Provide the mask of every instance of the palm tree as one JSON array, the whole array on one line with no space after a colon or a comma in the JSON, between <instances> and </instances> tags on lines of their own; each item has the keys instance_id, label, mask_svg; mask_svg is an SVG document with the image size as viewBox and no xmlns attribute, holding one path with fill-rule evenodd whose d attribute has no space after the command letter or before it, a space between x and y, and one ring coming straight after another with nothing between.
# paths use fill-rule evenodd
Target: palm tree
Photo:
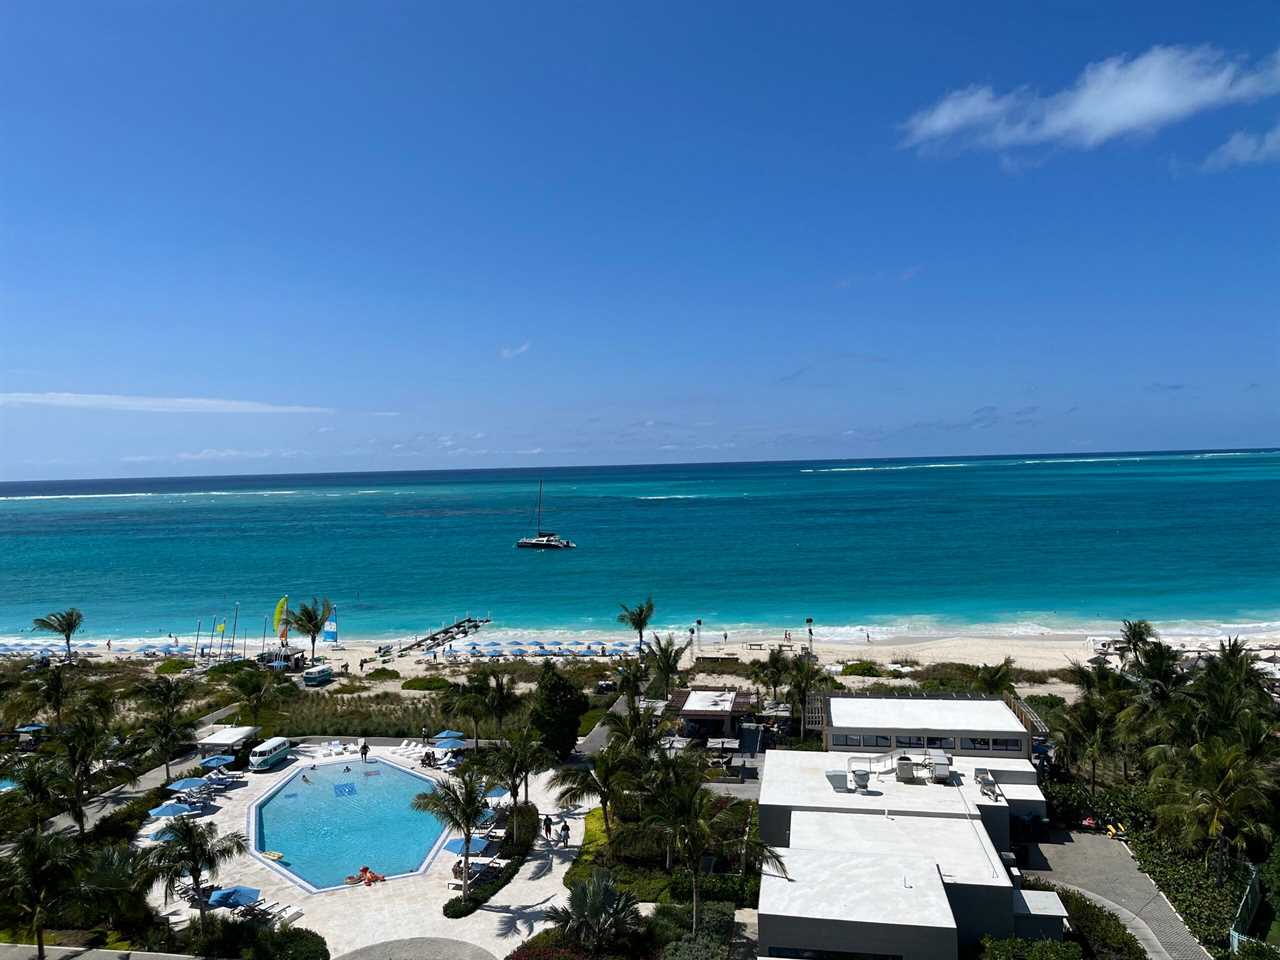
<instances>
[{"instance_id":1,"label":"palm tree","mask_svg":"<svg viewBox=\"0 0 1280 960\"><path fill-rule=\"evenodd\" d=\"M52 712L57 726L61 727L63 710L70 701L74 690L66 665L59 664L38 671L30 682L29 690L36 703Z\"/></svg>"},{"instance_id":2,"label":"palm tree","mask_svg":"<svg viewBox=\"0 0 1280 960\"><path fill-rule=\"evenodd\" d=\"M487 671L486 689L483 699L488 712L495 720L500 732L502 729L504 720L515 711L519 704L520 698L511 679L507 676L494 671Z\"/></svg>"},{"instance_id":3,"label":"palm tree","mask_svg":"<svg viewBox=\"0 0 1280 960\"><path fill-rule=\"evenodd\" d=\"M613 842L613 816L616 802L621 799L634 782L627 756L622 749L610 743L594 757L592 766L565 766L556 771L550 782L551 788L557 790L557 802L563 807L575 806L593 798L600 800L608 853L612 856Z\"/></svg>"},{"instance_id":4,"label":"palm tree","mask_svg":"<svg viewBox=\"0 0 1280 960\"><path fill-rule=\"evenodd\" d=\"M752 678L770 689L772 701L777 702L778 688L785 682L790 666L787 655L781 649L771 649L766 659L761 661L755 661L752 666Z\"/></svg>"},{"instance_id":5,"label":"palm tree","mask_svg":"<svg viewBox=\"0 0 1280 960\"><path fill-rule=\"evenodd\" d=\"M637 652L642 652L644 644L644 633L654 613L654 603L651 595L644 602L633 607L629 607L625 604L620 604L621 610L617 617L618 622L628 626L637 632L639 640Z\"/></svg>"},{"instance_id":6,"label":"palm tree","mask_svg":"<svg viewBox=\"0 0 1280 960\"><path fill-rule=\"evenodd\" d=\"M669 790L655 797L648 813L642 822L644 827L664 837L679 863L691 874L692 898L692 933L697 934L700 906L700 875L703 856L717 844L717 835L726 829L731 823L733 802L724 805L724 801L703 788L699 780L683 779L671 785Z\"/></svg>"},{"instance_id":7,"label":"palm tree","mask_svg":"<svg viewBox=\"0 0 1280 960\"><path fill-rule=\"evenodd\" d=\"M1264 765L1251 759L1243 746L1217 735L1176 753L1171 761L1160 765L1153 773L1152 787L1168 800L1156 808L1158 823L1180 834L1188 847L1203 847L1206 864L1215 859L1219 868L1225 867L1233 854L1245 855L1252 844L1268 844L1272 837L1270 796L1274 794L1276 783Z\"/></svg>"},{"instance_id":8,"label":"palm tree","mask_svg":"<svg viewBox=\"0 0 1280 960\"><path fill-rule=\"evenodd\" d=\"M489 689L484 675L477 673L469 676L467 684L454 684L446 691L442 700L442 707L450 717L459 722L462 717L471 721L473 729L474 748L479 750L479 722L489 716L489 707L486 700Z\"/></svg>"},{"instance_id":9,"label":"palm tree","mask_svg":"<svg viewBox=\"0 0 1280 960\"><path fill-rule=\"evenodd\" d=\"M643 692L648 681L649 675L647 665L643 658L632 658L628 657L622 659L617 668L619 690L626 699L628 713L635 713L637 700Z\"/></svg>"},{"instance_id":10,"label":"palm tree","mask_svg":"<svg viewBox=\"0 0 1280 960\"><path fill-rule=\"evenodd\" d=\"M995 665L983 664L976 669L973 680L973 687L975 691L989 695L1001 695L1014 692L1013 672L1014 668L1014 659L1008 656L999 664Z\"/></svg>"},{"instance_id":11,"label":"palm tree","mask_svg":"<svg viewBox=\"0 0 1280 960\"><path fill-rule=\"evenodd\" d=\"M528 803L528 784L531 776L552 765L553 759L534 730L527 723L524 727L511 733L501 746L482 755L485 772L494 780L507 786L513 804L518 803L521 784L525 790L525 802ZM518 826L520 822L519 818L513 818L512 824Z\"/></svg>"},{"instance_id":12,"label":"palm tree","mask_svg":"<svg viewBox=\"0 0 1280 960\"><path fill-rule=\"evenodd\" d=\"M576 943L592 958L611 953L641 931L644 925L635 896L629 892L620 891L608 871L596 869L586 880L575 883L570 889L567 905L549 907L544 916L568 939Z\"/></svg>"},{"instance_id":13,"label":"palm tree","mask_svg":"<svg viewBox=\"0 0 1280 960\"><path fill-rule=\"evenodd\" d=\"M1106 754L1112 740L1113 720L1101 697L1095 694L1086 696L1059 713L1059 727L1052 732L1064 762L1068 764L1087 760L1090 764L1090 793L1096 792L1097 764Z\"/></svg>"},{"instance_id":14,"label":"palm tree","mask_svg":"<svg viewBox=\"0 0 1280 960\"><path fill-rule=\"evenodd\" d=\"M811 694L831 687L834 682L829 673L811 656L797 656L791 659L788 675L789 693L792 709L800 714L801 740L807 735L807 707Z\"/></svg>"},{"instance_id":15,"label":"palm tree","mask_svg":"<svg viewBox=\"0 0 1280 960\"><path fill-rule=\"evenodd\" d=\"M437 784L433 791L418 794L410 803L414 810L433 814L447 827L463 835L463 861L461 898L468 900L470 888L469 861L471 840L487 809L485 796L486 782L482 773L468 764L463 766L451 780Z\"/></svg>"},{"instance_id":16,"label":"palm tree","mask_svg":"<svg viewBox=\"0 0 1280 960\"><path fill-rule=\"evenodd\" d=\"M646 659L654 675L656 683L656 696L661 699L667 697L673 680L679 675L681 661L691 642L679 646L669 633L666 639L659 639L646 650Z\"/></svg>"},{"instance_id":17,"label":"palm tree","mask_svg":"<svg viewBox=\"0 0 1280 960\"><path fill-rule=\"evenodd\" d=\"M142 682L135 693L138 699L149 708L143 726L143 735L154 750L163 758L166 783L170 780L170 759L181 745L189 741L195 734L194 724L183 718L183 711L191 696L193 686L189 681L165 676L155 676ZM255 710L254 719L256 724L258 714ZM236 679L246 675L242 672Z\"/></svg>"},{"instance_id":18,"label":"palm tree","mask_svg":"<svg viewBox=\"0 0 1280 960\"><path fill-rule=\"evenodd\" d=\"M72 607L60 612L53 612L33 620L33 627L38 630L56 634L62 636L66 645L66 655L69 660L72 655L71 648L72 638L81 628L83 624L83 614L76 608Z\"/></svg>"},{"instance_id":19,"label":"palm tree","mask_svg":"<svg viewBox=\"0 0 1280 960\"><path fill-rule=\"evenodd\" d=\"M601 723L609 731L610 743L618 743L636 763L642 764L657 750L664 728L662 716L651 708L620 714L609 712L602 719Z\"/></svg>"},{"instance_id":20,"label":"palm tree","mask_svg":"<svg viewBox=\"0 0 1280 960\"><path fill-rule=\"evenodd\" d=\"M0 862L0 900L25 918L36 937L37 957L45 960L44 934L50 917L72 902L79 851L74 843L67 836L29 831L21 834L4 860Z\"/></svg>"},{"instance_id":21,"label":"palm tree","mask_svg":"<svg viewBox=\"0 0 1280 960\"><path fill-rule=\"evenodd\" d=\"M116 758L116 738L100 725L91 713L76 719L64 729L60 738L62 751L58 764L59 775L57 779L59 797L65 804L83 841L86 827L86 804L99 785L121 773L126 774L129 782L136 782L136 777L129 765Z\"/></svg>"},{"instance_id":22,"label":"palm tree","mask_svg":"<svg viewBox=\"0 0 1280 960\"><path fill-rule=\"evenodd\" d=\"M93 924L100 922L104 914L107 928L119 930L118 921L121 917L134 916L149 909L146 905L147 894L156 878L155 863L149 854L121 843L102 846L92 846L85 849L78 877L80 893L76 906L83 907L87 915L82 922Z\"/></svg>"},{"instance_id":23,"label":"palm tree","mask_svg":"<svg viewBox=\"0 0 1280 960\"><path fill-rule=\"evenodd\" d=\"M309 636L311 648L311 662L314 663L316 639L323 632L324 626L331 614L333 607L328 598L317 600L314 596L310 604L301 604L298 609L288 611L286 617L289 626L300 634Z\"/></svg>"},{"instance_id":24,"label":"palm tree","mask_svg":"<svg viewBox=\"0 0 1280 960\"><path fill-rule=\"evenodd\" d=\"M164 882L164 894L167 900L173 896L179 884L189 877L202 925L208 908L203 882L206 875L212 880L224 865L248 851L247 837L236 831L219 837L217 827L211 823L202 823L183 816L172 820L167 828L168 839L156 850L156 866L158 875Z\"/></svg>"},{"instance_id":25,"label":"palm tree","mask_svg":"<svg viewBox=\"0 0 1280 960\"><path fill-rule=\"evenodd\" d=\"M1133 621L1123 620L1120 639L1117 646L1122 658L1122 662L1127 663L1130 658L1145 650L1158 640L1158 633L1152 624L1146 620L1139 620Z\"/></svg>"},{"instance_id":26,"label":"palm tree","mask_svg":"<svg viewBox=\"0 0 1280 960\"><path fill-rule=\"evenodd\" d=\"M244 704L249 707L253 723L257 725L263 708L275 699L274 681L270 674L264 671L255 669L240 672L233 677L232 684L240 695ZM166 768L166 778L168 773Z\"/></svg>"},{"instance_id":27,"label":"palm tree","mask_svg":"<svg viewBox=\"0 0 1280 960\"><path fill-rule=\"evenodd\" d=\"M6 777L14 782L15 786L32 818L32 830L40 833L45 818L59 797L60 773L53 759L46 755L36 753L19 758L5 765L3 772Z\"/></svg>"}]
</instances>

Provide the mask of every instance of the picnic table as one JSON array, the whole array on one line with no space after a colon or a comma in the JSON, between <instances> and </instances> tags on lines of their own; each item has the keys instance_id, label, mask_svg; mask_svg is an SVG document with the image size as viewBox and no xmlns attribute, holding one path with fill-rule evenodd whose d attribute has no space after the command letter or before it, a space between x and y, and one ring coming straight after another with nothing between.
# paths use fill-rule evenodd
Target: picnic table
<instances>
[{"instance_id":1,"label":"picnic table","mask_svg":"<svg viewBox=\"0 0 1280 960\"><path fill-rule=\"evenodd\" d=\"M752 650L765 650L765 644L760 642L756 642L747 644L747 649Z\"/></svg>"}]
</instances>

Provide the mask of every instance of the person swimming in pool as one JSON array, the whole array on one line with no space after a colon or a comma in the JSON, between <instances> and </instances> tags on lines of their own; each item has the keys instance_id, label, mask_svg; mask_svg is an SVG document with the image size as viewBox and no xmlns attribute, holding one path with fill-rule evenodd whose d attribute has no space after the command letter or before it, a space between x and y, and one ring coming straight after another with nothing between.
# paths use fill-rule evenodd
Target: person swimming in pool
<instances>
[{"instance_id":1,"label":"person swimming in pool","mask_svg":"<svg viewBox=\"0 0 1280 960\"><path fill-rule=\"evenodd\" d=\"M307 784L311 784L312 782L304 773L301 778L302 782Z\"/></svg>"},{"instance_id":2,"label":"person swimming in pool","mask_svg":"<svg viewBox=\"0 0 1280 960\"><path fill-rule=\"evenodd\" d=\"M351 772L351 769L348 764L348 766L344 766L343 772Z\"/></svg>"}]
</instances>

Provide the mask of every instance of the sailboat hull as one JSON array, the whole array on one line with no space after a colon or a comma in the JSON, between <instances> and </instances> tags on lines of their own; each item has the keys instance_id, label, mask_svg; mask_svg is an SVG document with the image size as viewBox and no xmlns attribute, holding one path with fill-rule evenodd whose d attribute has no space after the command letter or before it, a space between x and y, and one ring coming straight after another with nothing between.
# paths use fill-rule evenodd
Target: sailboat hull
<instances>
[{"instance_id":1,"label":"sailboat hull","mask_svg":"<svg viewBox=\"0 0 1280 960\"><path fill-rule=\"evenodd\" d=\"M576 548L576 544L571 541L565 540L557 536L549 537L523 538L517 541L516 547L523 549L550 550L560 550Z\"/></svg>"}]
</instances>

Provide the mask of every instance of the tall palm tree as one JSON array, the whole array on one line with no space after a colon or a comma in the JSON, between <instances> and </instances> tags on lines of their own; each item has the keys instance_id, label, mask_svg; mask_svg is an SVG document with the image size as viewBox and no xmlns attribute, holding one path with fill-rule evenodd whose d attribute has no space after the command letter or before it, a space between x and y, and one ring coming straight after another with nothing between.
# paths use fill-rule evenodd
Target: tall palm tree
<instances>
[{"instance_id":1,"label":"tall palm tree","mask_svg":"<svg viewBox=\"0 0 1280 960\"><path fill-rule=\"evenodd\" d=\"M666 698L669 694L672 682L679 675L681 660L692 642L687 642L681 645L669 633L666 639L659 639L649 646L645 657L655 678L656 696L660 699Z\"/></svg>"},{"instance_id":2,"label":"tall palm tree","mask_svg":"<svg viewBox=\"0 0 1280 960\"><path fill-rule=\"evenodd\" d=\"M1158 640L1158 633L1152 624L1146 620L1139 620L1133 621L1123 620L1120 639L1117 646L1121 656L1122 662L1126 663L1134 656L1145 650Z\"/></svg>"},{"instance_id":3,"label":"tall palm tree","mask_svg":"<svg viewBox=\"0 0 1280 960\"><path fill-rule=\"evenodd\" d=\"M777 702L778 688L785 682L790 666L789 659L783 650L771 649L766 659L754 662L752 666L752 678L770 689L772 701Z\"/></svg>"},{"instance_id":4,"label":"tall palm tree","mask_svg":"<svg viewBox=\"0 0 1280 960\"><path fill-rule=\"evenodd\" d=\"M623 714L607 713L600 722L609 732L610 742L619 744L637 765L643 765L657 749L668 724L660 714L651 708L647 707L642 710Z\"/></svg>"},{"instance_id":5,"label":"tall palm tree","mask_svg":"<svg viewBox=\"0 0 1280 960\"><path fill-rule=\"evenodd\" d=\"M628 713L636 712L638 699L644 691L649 678L648 667L643 657L632 658L628 657L622 659L617 668L619 690L626 699Z\"/></svg>"},{"instance_id":6,"label":"tall palm tree","mask_svg":"<svg viewBox=\"0 0 1280 960\"><path fill-rule=\"evenodd\" d=\"M973 680L973 688L978 692L989 695L1001 695L1014 692L1014 684L1013 680L1014 662L1013 658L1007 656L1001 663L994 665L984 663L975 669Z\"/></svg>"},{"instance_id":7,"label":"tall palm tree","mask_svg":"<svg viewBox=\"0 0 1280 960\"><path fill-rule=\"evenodd\" d=\"M483 674L473 674L468 677L468 683L451 685L442 698L441 705L446 714L456 722L466 719L472 723L474 747L479 750L479 723L489 715L489 707L487 703L488 686Z\"/></svg>"},{"instance_id":8,"label":"tall palm tree","mask_svg":"<svg viewBox=\"0 0 1280 960\"><path fill-rule=\"evenodd\" d=\"M248 843L243 833L233 832L220 836L215 825L182 817L173 819L167 828L168 838L155 852L158 877L164 881L164 894L167 900L173 896L179 883L189 877L202 925L208 908L203 882L206 875L211 881L223 866L247 851Z\"/></svg>"},{"instance_id":9,"label":"tall palm tree","mask_svg":"<svg viewBox=\"0 0 1280 960\"><path fill-rule=\"evenodd\" d=\"M792 708L800 717L801 737L802 741L807 734L807 706L811 694L831 687L834 683L833 678L815 659L809 656L797 656L791 659L788 675L788 690Z\"/></svg>"},{"instance_id":10,"label":"tall palm tree","mask_svg":"<svg viewBox=\"0 0 1280 960\"><path fill-rule=\"evenodd\" d=\"M644 644L644 633L654 613L654 605L652 596L648 596L644 602L633 607L629 607L625 604L620 604L621 610L617 617L618 622L628 626L638 634L639 641L637 652L642 652Z\"/></svg>"},{"instance_id":11,"label":"tall palm tree","mask_svg":"<svg viewBox=\"0 0 1280 960\"><path fill-rule=\"evenodd\" d=\"M59 775L58 779L59 795L76 825L80 838L84 839L86 826L86 804L99 786L123 773L131 783L138 779L130 767L116 756L116 738L106 729L100 725L91 713L79 717L63 729L60 739L61 754L58 761Z\"/></svg>"},{"instance_id":12,"label":"tall palm tree","mask_svg":"<svg viewBox=\"0 0 1280 960\"><path fill-rule=\"evenodd\" d=\"M413 810L433 814L447 827L461 833L463 838L463 863L461 896L464 901L469 898L470 886L469 860L471 840L486 811L486 780L480 771L468 764L463 766L452 780L436 784L434 791L417 794L411 802Z\"/></svg>"},{"instance_id":13,"label":"tall palm tree","mask_svg":"<svg viewBox=\"0 0 1280 960\"><path fill-rule=\"evenodd\" d=\"M69 660L72 655L71 645L74 634L80 630L83 624L83 615L79 609L73 607L61 612L52 612L45 616L33 619L33 627L38 630L56 634L62 636L66 645L66 655Z\"/></svg>"},{"instance_id":14,"label":"tall palm tree","mask_svg":"<svg viewBox=\"0 0 1280 960\"><path fill-rule=\"evenodd\" d=\"M121 843L85 848L77 880L80 895L77 899L76 907L83 907L86 915L82 921L87 925L100 923L105 914L106 926L111 929L119 929L118 921L123 917L135 917L149 909L146 905L147 894L156 879L154 859L146 852Z\"/></svg>"},{"instance_id":15,"label":"tall palm tree","mask_svg":"<svg viewBox=\"0 0 1280 960\"><path fill-rule=\"evenodd\" d=\"M166 783L170 780L170 759L181 745L191 740L195 732L194 724L183 717L184 710L192 697L193 686L190 681L166 676L154 676L142 682L138 687L135 695L147 708L143 725L143 735L153 750L163 758ZM253 716L256 724L257 713Z\"/></svg>"},{"instance_id":16,"label":"tall palm tree","mask_svg":"<svg viewBox=\"0 0 1280 960\"><path fill-rule=\"evenodd\" d=\"M588 878L571 886L566 906L552 906L546 910L545 917L568 939L580 946L590 959L616 952L643 929L644 923L635 896L629 892L620 891L608 871L596 869Z\"/></svg>"},{"instance_id":17,"label":"tall palm tree","mask_svg":"<svg viewBox=\"0 0 1280 960\"><path fill-rule=\"evenodd\" d=\"M676 783L665 793L656 797L642 823L646 828L664 837L678 861L691 875L692 897L692 933L697 934L700 910L700 878L703 856L718 845L717 836L732 823L731 802L727 804L702 787L700 780L683 780Z\"/></svg>"},{"instance_id":18,"label":"tall palm tree","mask_svg":"<svg viewBox=\"0 0 1280 960\"><path fill-rule=\"evenodd\" d=\"M1168 800L1156 808L1158 823L1179 834L1188 847L1203 847L1206 863L1216 859L1218 867L1224 867L1233 855L1244 855L1251 845L1269 843L1273 835L1269 823L1273 812L1271 800L1277 784L1264 765L1250 759L1243 745L1215 736L1195 744L1185 751L1178 751L1171 762L1163 763L1153 772L1152 787Z\"/></svg>"},{"instance_id":19,"label":"tall palm tree","mask_svg":"<svg viewBox=\"0 0 1280 960\"><path fill-rule=\"evenodd\" d=\"M499 747L482 754L485 772L494 780L506 786L514 804L518 802L522 783L525 791L525 802L528 803L528 784L531 776L548 768L554 760L536 732L527 723L523 728L513 731ZM520 819L514 817L512 823L518 826Z\"/></svg>"},{"instance_id":20,"label":"tall palm tree","mask_svg":"<svg viewBox=\"0 0 1280 960\"><path fill-rule=\"evenodd\" d=\"M488 715L493 717L501 732L504 720L516 710L520 702L520 698L511 679L506 675L493 671L486 671L486 688L483 698Z\"/></svg>"},{"instance_id":21,"label":"tall palm tree","mask_svg":"<svg viewBox=\"0 0 1280 960\"><path fill-rule=\"evenodd\" d=\"M313 599L310 604L301 604L298 609L288 611L286 617L289 627L310 638L311 662L315 662L315 647L317 638L323 631L325 622L329 619L333 608L331 603L327 597L322 600Z\"/></svg>"},{"instance_id":22,"label":"tall palm tree","mask_svg":"<svg viewBox=\"0 0 1280 960\"><path fill-rule=\"evenodd\" d=\"M1068 764L1085 761L1090 763L1090 793L1096 792L1097 763L1106 755L1111 744L1114 727L1113 715L1100 695L1095 694L1086 696L1059 713L1059 725L1052 733L1064 762Z\"/></svg>"},{"instance_id":23,"label":"tall palm tree","mask_svg":"<svg viewBox=\"0 0 1280 960\"><path fill-rule=\"evenodd\" d=\"M624 750L610 743L594 757L591 766L564 766L557 770L550 780L551 788L557 790L557 802L563 807L575 806L591 798L599 799L602 812L608 853L612 857L613 843L613 818L616 803L634 783L629 762Z\"/></svg>"},{"instance_id":24,"label":"tall palm tree","mask_svg":"<svg viewBox=\"0 0 1280 960\"><path fill-rule=\"evenodd\" d=\"M248 706L254 726L258 724L261 711L275 699L274 679L266 670L244 670L232 677L232 685L240 696L244 705ZM166 768L166 778L168 773Z\"/></svg>"},{"instance_id":25,"label":"tall palm tree","mask_svg":"<svg viewBox=\"0 0 1280 960\"><path fill-rule=\"evenodd\" d=\"M32 818L32 830L37 833L42 830L44 819L58 800L61 783L61 774L54 759L44 754L34 753L16 759L6 764L3 770L4 776L14 782L16 790L23 799L23 803Z\"/></svg>"},{"instance_id":26,"label":"tall palm tree","mask_svg":"<svg viewBox=\"0 0 1280 960\"><path fill-rule=\"evenodd\" d=\"M66 836L29 831L21 834L6 857L0 861L0 900L23 917L35 934L38 959L45 960L44 934L51 916L55 915L72 902L79 851L73 841Z\"/></svg>"},{"instance_id":27,"label":"tall palm tree","mask_svg":"<svg viewBox=\"0 0 1280 960\"><path fill-rule=\"evenodd\" d=\"M58 664L37 671L29 683L28 690L32 700L41 707L52 712L57 726L61 726L64 709L72 699L75 688L66 665Z\"/></svg>"}]
</instances>

